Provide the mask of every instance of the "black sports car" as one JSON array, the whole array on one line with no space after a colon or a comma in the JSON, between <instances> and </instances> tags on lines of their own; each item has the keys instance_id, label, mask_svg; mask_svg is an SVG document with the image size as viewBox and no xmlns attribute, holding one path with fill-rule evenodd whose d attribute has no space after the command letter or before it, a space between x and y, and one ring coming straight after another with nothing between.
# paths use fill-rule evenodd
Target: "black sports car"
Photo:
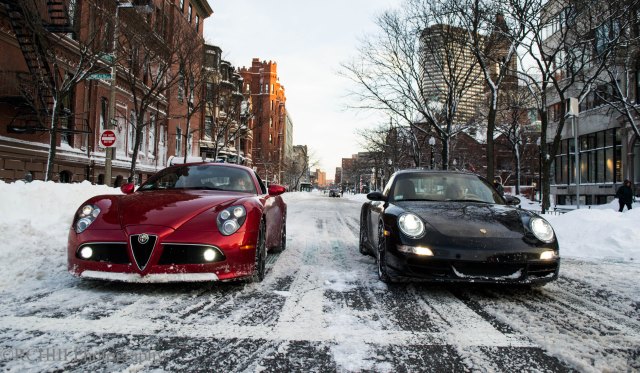
<instances>
[{"instance_id":1,"label":"black sports car","mask_svg":"<svg viewBox=\"0 0 640 373\"><path fill-rule=\"evenodd\" d=\"M558 242L550 224L535 213L517 208L518 199L510 196L502 197L486 179L472 173L441 171L407 170L397 172L392 176L382 192L373 192L366 195L370 201L363 204L361 212L359 249L362 254L377 258L379 279L385 282L413 279L436 281L541 284L557 279L560 263Z\"/></svg>"}]
</instances>

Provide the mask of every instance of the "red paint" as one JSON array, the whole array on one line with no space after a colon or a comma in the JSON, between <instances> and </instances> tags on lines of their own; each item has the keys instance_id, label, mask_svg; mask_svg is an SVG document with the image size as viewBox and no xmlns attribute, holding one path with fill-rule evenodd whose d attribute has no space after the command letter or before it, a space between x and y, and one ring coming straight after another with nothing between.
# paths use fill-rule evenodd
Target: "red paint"
<instances>
[{"instance_id":1,"label":"red paint","mask_svg":"<svg viewBox=\"0 0 640 373\"><path fill-rule=\"evenodd\" d=\"M68 244L68 266L71 273L80 276L84 270L111 272L147 274L176 273L193 273L214 272L222 280L249 276L254 272L255 251L260 223L264 221L266 225L266 244L268 249L280 246L282 225L287 206L279 195L284 191L284 187L271 185L268 195L253 195L244 193L208 190L162 190L135 192L133 184L125 184L120 188L125 195L105 195L93 197L82 205L90 203L98 206L101 211L96 220L82 234L77 234L72 227L69 233ZM146 267L141 272L135 264L129 265L90 261L76 258L77 248L84 243L99 242L127 242L130 259L133 259L128 236L141 233L158 235L157 243ZM226 255L226 261L207 264L157 265L162 252L162 243L181 243L215 245ZM218 230L216 220L219 212L228 207L242 204L247 212L247 218L239 230L230 236L224 236ZM254 172L246 167L233 165L250 170L255 184L259 184ZM243 246L251 246L251 249L239 249Z\"/></svg>"}]
</instances>

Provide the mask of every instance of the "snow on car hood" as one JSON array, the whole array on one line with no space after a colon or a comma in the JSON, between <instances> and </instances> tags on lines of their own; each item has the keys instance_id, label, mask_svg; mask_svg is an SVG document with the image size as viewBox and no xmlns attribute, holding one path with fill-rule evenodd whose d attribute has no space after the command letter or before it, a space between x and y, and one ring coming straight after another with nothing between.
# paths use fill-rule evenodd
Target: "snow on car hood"
<instances>
[{"instance_id":1,"label":"snow on car hood","mask_svg":"<svg viewBox=\"0 0 640 373\"><path fill-rule=\"evenodd\" d=\"M417 214L429 225L442 234L448 236L456 236L492 238L519 238L525 233L520 213L516 208L501 205L478 203L452 202L395 202L398 206Z\"/></svg>"}]
</instances>

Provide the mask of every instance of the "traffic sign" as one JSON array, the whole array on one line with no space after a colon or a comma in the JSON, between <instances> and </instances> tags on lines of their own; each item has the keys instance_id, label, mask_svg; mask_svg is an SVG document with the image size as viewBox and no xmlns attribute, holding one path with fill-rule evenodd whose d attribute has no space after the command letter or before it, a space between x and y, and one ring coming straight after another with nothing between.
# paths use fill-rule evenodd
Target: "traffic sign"
<instances>
[{"instance_id":1,"label":"traffic sign","mask_svg":"<svg viewBox=\"0 0 640 373\"><path fill-rule=\"evenodd\" d=\"M115 146L117 137L116 138L116 133L112 130L103 130L102 132L101 130L100 141L100 145L103 147L111 147Z\"/></svg>"},{"instance_id":2,"label":"traffic sign","mask_svg":"<svg viewBox=\"0 0 640 373\"><path fill-rule=\"evenodd\" d=\"M96 74L92 74L88 75L86 79L89 80L99 80L97 79L104 80L110 80L111 78L111 74L109 73L94 73Z\"/></svg>"}]
</instances>

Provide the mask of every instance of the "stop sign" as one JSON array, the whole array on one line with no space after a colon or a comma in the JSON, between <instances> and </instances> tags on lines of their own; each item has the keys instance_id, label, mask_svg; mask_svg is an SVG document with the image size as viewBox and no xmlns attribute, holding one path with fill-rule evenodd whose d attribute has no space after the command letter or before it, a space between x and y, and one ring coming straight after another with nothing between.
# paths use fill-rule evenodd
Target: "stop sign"
<instances>
[{"instance_id":1,"label":"stop sign","mask_svg":"<svg viewBox=\"0 0 640 373\"><path fill-rule=\"evenodd\" d=\"M114 131L110 130L104 130L102 131L101 132L100 139L100 143L102 147L112 147L115 145L116 141L116 135Z\"/></svg>"}]
</instances>

